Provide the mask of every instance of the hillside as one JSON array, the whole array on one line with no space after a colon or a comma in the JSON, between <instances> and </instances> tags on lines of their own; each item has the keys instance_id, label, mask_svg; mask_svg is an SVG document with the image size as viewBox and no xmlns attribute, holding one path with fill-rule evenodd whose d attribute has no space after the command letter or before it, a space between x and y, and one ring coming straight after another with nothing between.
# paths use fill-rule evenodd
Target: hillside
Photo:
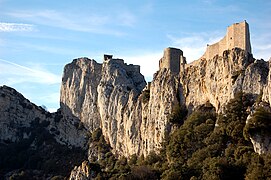
<instances>
[{"instance_id":1,"label":"hillside","mask_svg":"<svg viewBox=\"0 0 271 180\"><path fill-rule=\"evenodd\" d=\"M55 113L50 113L30 102L14 89L6 86L0 86L0 178L25 178L34 177L38 179L54 178L87 179L95 178L114 179L179 179L228 179L232 177L239 179L265 179L271 176L268 172L270 163L271 142L270 128L271 110L270 105L271 95L270 62L255 59L251 53L248 24L244 22L229 26L226 36L219 42L207 47L206 53L198 60L188 64L182 50L175 48L165 48L164 55L160 60L158 71L154 74L152 82L147 83L140 71L140 66L126 63L121 59L115 58L111 55L104 55L104 63L97 63L94 59L84 58L75 59L65 66L62 79L60 101L60 109Z\"/></svg>"}]
</instances>

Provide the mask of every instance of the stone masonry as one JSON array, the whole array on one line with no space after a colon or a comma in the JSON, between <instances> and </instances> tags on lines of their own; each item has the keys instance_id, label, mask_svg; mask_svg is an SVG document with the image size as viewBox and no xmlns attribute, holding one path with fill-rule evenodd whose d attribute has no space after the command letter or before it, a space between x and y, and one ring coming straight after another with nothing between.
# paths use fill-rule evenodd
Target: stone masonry
<instances>
[{"instance_id":1,"label":"stone masonry","mask_svg":"<svg viewBox=\"0 0 271 180\"><path fill-rule=\"evenodd\" d=\"M238 23L235 23L227 28L227 32L223 39L216 43L211 45L207 45L207 47L206 51L200 59L207 59L205 60L212 59L215 55L223 56L223 52L226 50L230 50L236 47L240 48L251 54L251 49L250 38L249 27L248 23L246 21ZM170 47L169 47L164 50L164 54L162 58L160 59L159 64L159 69L164 69L162 68L168 69L173 73L179 73L183 75L186 64L187 64L186 59L183 55L183 51L179 49Z\"/></svg>"},{"instance_id":2,"label":"stone masonry","mask_svg":"<svg viewBox=\"0 0 271 180\"><path fill-rule=\"evenodd\" d=\"M175 48L174 48L169 47L164 50L164 54L162 58L160 59L159 64L159 69L164 69L162 68L168 69L173 73L179 73L180 71L180 62L183 63L181 62L185 61L185 57L183 55L183 51L179 49Z\"/></svg>"},{"instance_id":3,"label":"stone masonry","mask_svg":"<svg viewBox=\"0 0 271 180\"><path fill-rule=\"evenodd\" d=\"M202 57L200 59L206 58L204 59L210 59L214 57L216 55L222 56L224 51L226 50L230 50L236 47L240 48L250 53L251 55L251 48L250 39L249 26L247 22L245 20L244 22L236 23L235 23L227 28L227 32L223 39L216 43L211 45L207 45L207 47L206 51Z\"/></svg>"}]
</instances>

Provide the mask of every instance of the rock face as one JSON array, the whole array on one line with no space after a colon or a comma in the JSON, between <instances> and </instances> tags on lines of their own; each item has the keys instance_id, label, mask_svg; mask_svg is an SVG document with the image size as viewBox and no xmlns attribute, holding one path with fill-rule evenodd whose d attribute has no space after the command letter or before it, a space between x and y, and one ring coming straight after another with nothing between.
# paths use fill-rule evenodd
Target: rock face
<instances>
[{"instance_id":1,"label":"rock face","mask_svg":"<svg viewBox=\"0 0 271 180\"><path fill-rule=\"evenodd\" d=\"M245 93L249 93L257 97L262 91L267 81L267 77L269 70L268 63L262 60L256 60L247 52L238 48L224 51L223 56L216 56L210 60L202 59L186 65L184 72L181 73L181 81L184 90L183 95L187 106L191 109L204 103L209 102L215 107L218 112L223 111L223 108L228 102L237 92L242 91Z\"/></svg>"},{"instance_id":2,"label":"rock face","mask_svg":"<svg viewBox=\"0 0 271 180\"><path fill-rule=\"evenodd\" d=\"M66 65L64 70L64 74L62 79L61 94L60 100L61 104L61 108L67 116L74 115L87 125L91 132L97 128L100 127L100 120L101 122L100 115L98 110L97 101L98 95L97 88L99 84L101 79L101 75L102 65L95 62L86 58L80 58L82 59L75 60L71 63Z\"/></svg>"},{"instance_id":3,"label":"rock face","mask_svg":"<svg viewBox=\"0 0 271 180\"><path fill-rule=\"evenodd\" d=\"M14 89L6 86L1 86L0 89L0 127L0 142L16 142L29 138L31 132L24 131L34 123L42 123L46 124L48 130L60 144L76 147L85 148L87 141L87 131L83 128L79 130L78 127L80 125L80 121L76 118L71 116L64 118L60 111L52 114L44 110L44 109L33 104Z\"/></svg>"},{"instance_id":4,"label":"rock face","mask_svg":"<svg viewBox=\"0 0 271 180\"><path fill-rule=\"evenodd\" d=\"M88 180L92 179L91 176L91 171L87 161L83 161L85 162L82 162L81 166L75 166L70 175L69 180Z\"/></svg>"},{"instance_id":5,"label":"rock face","mask_svg":"<svg viewBox=\"0 0 271 180\"><path fill-rule=\"evenodd\" d=\"M267 82L264 87L263 91L262 100L269 103L270 105L271 103L271 72L269 71L268 73ZM268 62L269 66L269 70L271 66L271 57Z\"/></svg>"},{"instance_id":6,"label":"rock face","mask_svg":"<svg viewBox=\"0 0 271 180\"><path fill-rule=\"evenodd\" d=\"M271 139L270 134L266 136L265 134L256 134L252 137L250 137L250 139L253 145L254 151L259 154L271 153Z\"/></svg>"},{"instance_id":7,"label":"rock face","mask_svg":"<svg viewBox=\"0 0 271 180\"><path fill-rule=\"evenodd\" d=\"M252 143L254 150L256 153L261 154L271 153L271 140L270 125L271 109L270 104L264 101L259 101L259 100L254 103L254 104L249 110L250 113L246 121L246 127L245 127L247 134L249 138ZM263 120L256 117L259 117L260 112L265 114L260 115L265 118L267 119Z\"/></svg>"},{"instance_id":8,"label":"rock face","mask_svg":"<svg viewBox=\"0 0 271 180\"><path fill-rule=\"evenodd\" d=\"M76 116L92 131L101 126L101 128L106 140L110 143L115 154L128 156L134 154L146 154L151 151L158 149L165 135L165 132L169 132L170 126L167 121L168 115L172 109L172 105L177 102L178 78L168 70L159 71L155 76L149 90L142 91L146 85L144 78L140 73L139 66L125 64L123 60L119 59L107 59L102 64L98 64L93 60L82 58L74 61L66 66L64 71L61 92L61 107L66 114L72 113Z\"/></svg>"},{"instance_id":9,"label":"rock face","mask_svg":"<svg viewBox=\"0 0 271 180\"><path fill-rule=\"evenodd\" d=\"M128 65L119 59L106 59L103 64L99 64L92 60L85 58L78 59L67 65L64 71L61 92L61 104L64 114L74 114L88 127L91 132L100 126L107 142L112 146L114 154L128 156L134 154L147 154L151 151L158 151L165 136L169 134L172 126L169 122L169 116L172 112L174 106L180 104L184 104L191 110L209 101L216 108L217 112L222 112L224 107L228 102L237 92L241 91L252 94L255 98L262 93L267 81L269 69L268 63L262 60L255 60L249 52L237 48L224 51L223 56L216 56L211 59L201 59L189 64L184 64L179 74L169 68L162 66L155 75L153 80L149 85L148 89L143 90L146 85L144 78L140 73L138 66ZM179 53L182 58L183 53ZM175 59L170 58L170 62ZM177 56L168 56L177 58Z\"/></svg>"},{"instance_id":10,"label":"rock face","mask_svg":"<svg viewBox=\"0 0 271 180\"><path fill-rule=\"evenodd\" d=\"M80 164L86 157L88 145L89 133L80 120L74 116L63 115L63 113L59 110L55 113L50 113L44 110L44 109L33 104L14 89L6 86L0 86L0 147L1 151L0 156L1 161L0 164L0 179L9 179L16 175L23 176L27 179L50 179L57 175L68 176L75 165Z\"/></svg>"}]
</instances>

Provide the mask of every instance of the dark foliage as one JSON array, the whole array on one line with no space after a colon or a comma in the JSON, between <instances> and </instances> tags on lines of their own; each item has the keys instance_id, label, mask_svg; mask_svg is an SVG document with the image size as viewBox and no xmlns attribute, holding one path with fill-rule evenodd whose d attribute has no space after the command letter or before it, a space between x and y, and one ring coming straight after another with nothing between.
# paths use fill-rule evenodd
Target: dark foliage
<instances>
[{"instance_id":1,"label":"dark foliage","mask_svg":"<svg viewBox=\"0 0 271 180\"><path fill-rule=\"evenodd\" d=\"M76 148L70 148L64 145L57 143L52 134L49 133L46 128L50 123L49 121L45 121L39 122L39 119L35 119L32 123L30 127L21 130L29 133L30 137L14 143L4 144L0 144L0 179L8 172L20 169L20 173L15 173L12 175L12 179L21 179L26 178L31 175L32 171L39 171L39 175L40 174L51 176L68 176L73 167L80 164L82 160L86 158L85 154L82 149Z\"/></svg>"},{"instance_id":2,"label":"dark foliage","mask_svg":"<svg viewBox=\"0 0 271 180\"><path fill-rule=\"evenodd\" d=\"M145 90L144 92L143 90L142 98L144 103L150 102L149 101L150 97L150 90Z\"/></svg>"},{"instance_id":3,"label":"dark foliage","mask_svg":"<svg viewBox=\"0 0 271 180\"><path fill-rule=\"evenodd\" d=\"M198 108L188 116L186 108L179 106L174 109L171 117L171 122L177 125L175 129L165 140L160 152L150 152L148 157L133 155L128 158L115 156L111 151L111 147L106 143L101 129L95 130L92 134L89 142L93 152L97 153L97 158L88 163L93 178L98 179L126 179L130 180L139 179L170 179L174 180L181 179L189 180L204 179L271 179L271 155L267 154L259 155L254 152L251 142L244 135L249 137L256 133L268 133L271 129L271 114L263 109L258 109L247 125L246 122L248 114L246 110L254 103L253 98L249 95L240 92L236 94L235 98L230 101L226 107L223 114L217 115L213 106L208 102ZM27 171L23 169L35 169L41 171L45 174L51 173L54 179L64 178L71 169L84 156L81 150L69 149L56 143L51 134L49 134L45 128L49 125L46 121L40 123L39 119L33 122L30 132L34 131L30 138L17 143L11 143L5 146L0 146L0 165L1 173L15 169L22 169L12 175L13 179L26 178L32 175ZM30 148L34 141L37 145L36 149ZM50 131L57 131L53 129Z\"/></svg>"},{"instance_id":4,"label":"dark foliage","mask_svg":"<svg viewBox=\"0 0 271 180\"><path fill-rule=\"evenodd\" d=\"M249 133L261 131L269 128L270 119L271 115L261 110L256 111L252 124L245 128L246 124L247 114L246 109L253 104L253 98L249 95L238 92L234 99L229 102L223 114L217 115L213 106L208 102L198 108L187 117L185 108L177 107L173 112L171 122L179 125L163 143L163 147L159 153L151 152L147 157L132 155L128 160L123 157L115 158L108 147L102 144L105 143L100 130L95 131L92 136L96 142L104 142L99 144L102 153L107 154L103 159L98 162L101 168L96 177L98 179L170 179L174 180L179 179L263 179L269 179L271 175L270 170L271 161L270 155L259 155L254 152L251 142L246 139L243 135L243 131L247 128ZM258 124L255 128L255 123Z\"/></svg>"},{"instance_id":5,"label":"dark foliage","mask_svg":"<svg viewBox=\"0 0 271 180\"><path fill-rule=\"evenodd\" d=\"M169 121L174 124L181 125L183 124L185 118L186 118L188 111L185 105L177 105L173 107L173 110L170 116Z\"/></svg>"}]
</instances>

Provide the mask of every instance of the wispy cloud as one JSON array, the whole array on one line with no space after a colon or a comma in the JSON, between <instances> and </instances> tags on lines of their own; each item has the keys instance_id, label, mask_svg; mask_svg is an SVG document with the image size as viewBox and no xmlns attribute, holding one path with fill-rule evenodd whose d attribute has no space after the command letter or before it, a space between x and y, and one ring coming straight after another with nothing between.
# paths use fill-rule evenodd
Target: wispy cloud
<instances>
[{"instance_id":1,"label":"wispy cloud","mask_svg":"<svg viewBox=\"0 0 271 180\"><path fill-rule=\"evenodd\" d=\"M7 14L13 17L18 18L32 22L36 24L44 25L48 26L61 28L69 30L84 32L88 32L102 34L108 34L115 35L119 36L125 34L122 31L111 28L117 25L120 26L133 26L136 22L136 17L132 13L127 11L117 12L113 14L105 13L98 13L94 14L81 12L82 13L67 13L54 10L42 10L36 11L31 10L27 11L15 11Z\"/></svg>"},{"instance_id":2,"label":"wispy cloud","mask_svg":"<svg viewBox=\"0 0 271 180\"><path fill-rule=\"evenodd\" d=\"M1 69L0 73L1 77L0 84L6 84L11 86L16 84L25 83L29 83L46 84L50 85L51 84L57 84L61 82L61 77L46 70L38 69L33 69L29 67L24 66L2 59L0 59L0 69Z\"/></svg>"},{"instance_id":3,"label":"wispy cloud","mask_svg":"<svg viewBox=\"0 0 271 180\"><path fill-rule=\"evenodd\" d=\"M171 35L167 35L167 36L170 40L173 46L176 47L180 48L184 53L184 56L186 56L188 62L191 62L198 59L202 56L206 49L206 45L208 44L212 44L219 41L223 36L218 32L215 32L211 33L207 33L191 34L181 37L176 37Z\"/></svg>"},{"instance_id":4,"label":"wispy cloud","mask_svg":"<svg viewBox=\"0 0 271 180\"><path fill-rule=\"evenodd\" d=\"M12 23L0 22L0 32L16 32L20 31L18 32L25 31L32 31L34 30L34 26L30 24L16 23Z\"/></svg>"}]
</instances>

